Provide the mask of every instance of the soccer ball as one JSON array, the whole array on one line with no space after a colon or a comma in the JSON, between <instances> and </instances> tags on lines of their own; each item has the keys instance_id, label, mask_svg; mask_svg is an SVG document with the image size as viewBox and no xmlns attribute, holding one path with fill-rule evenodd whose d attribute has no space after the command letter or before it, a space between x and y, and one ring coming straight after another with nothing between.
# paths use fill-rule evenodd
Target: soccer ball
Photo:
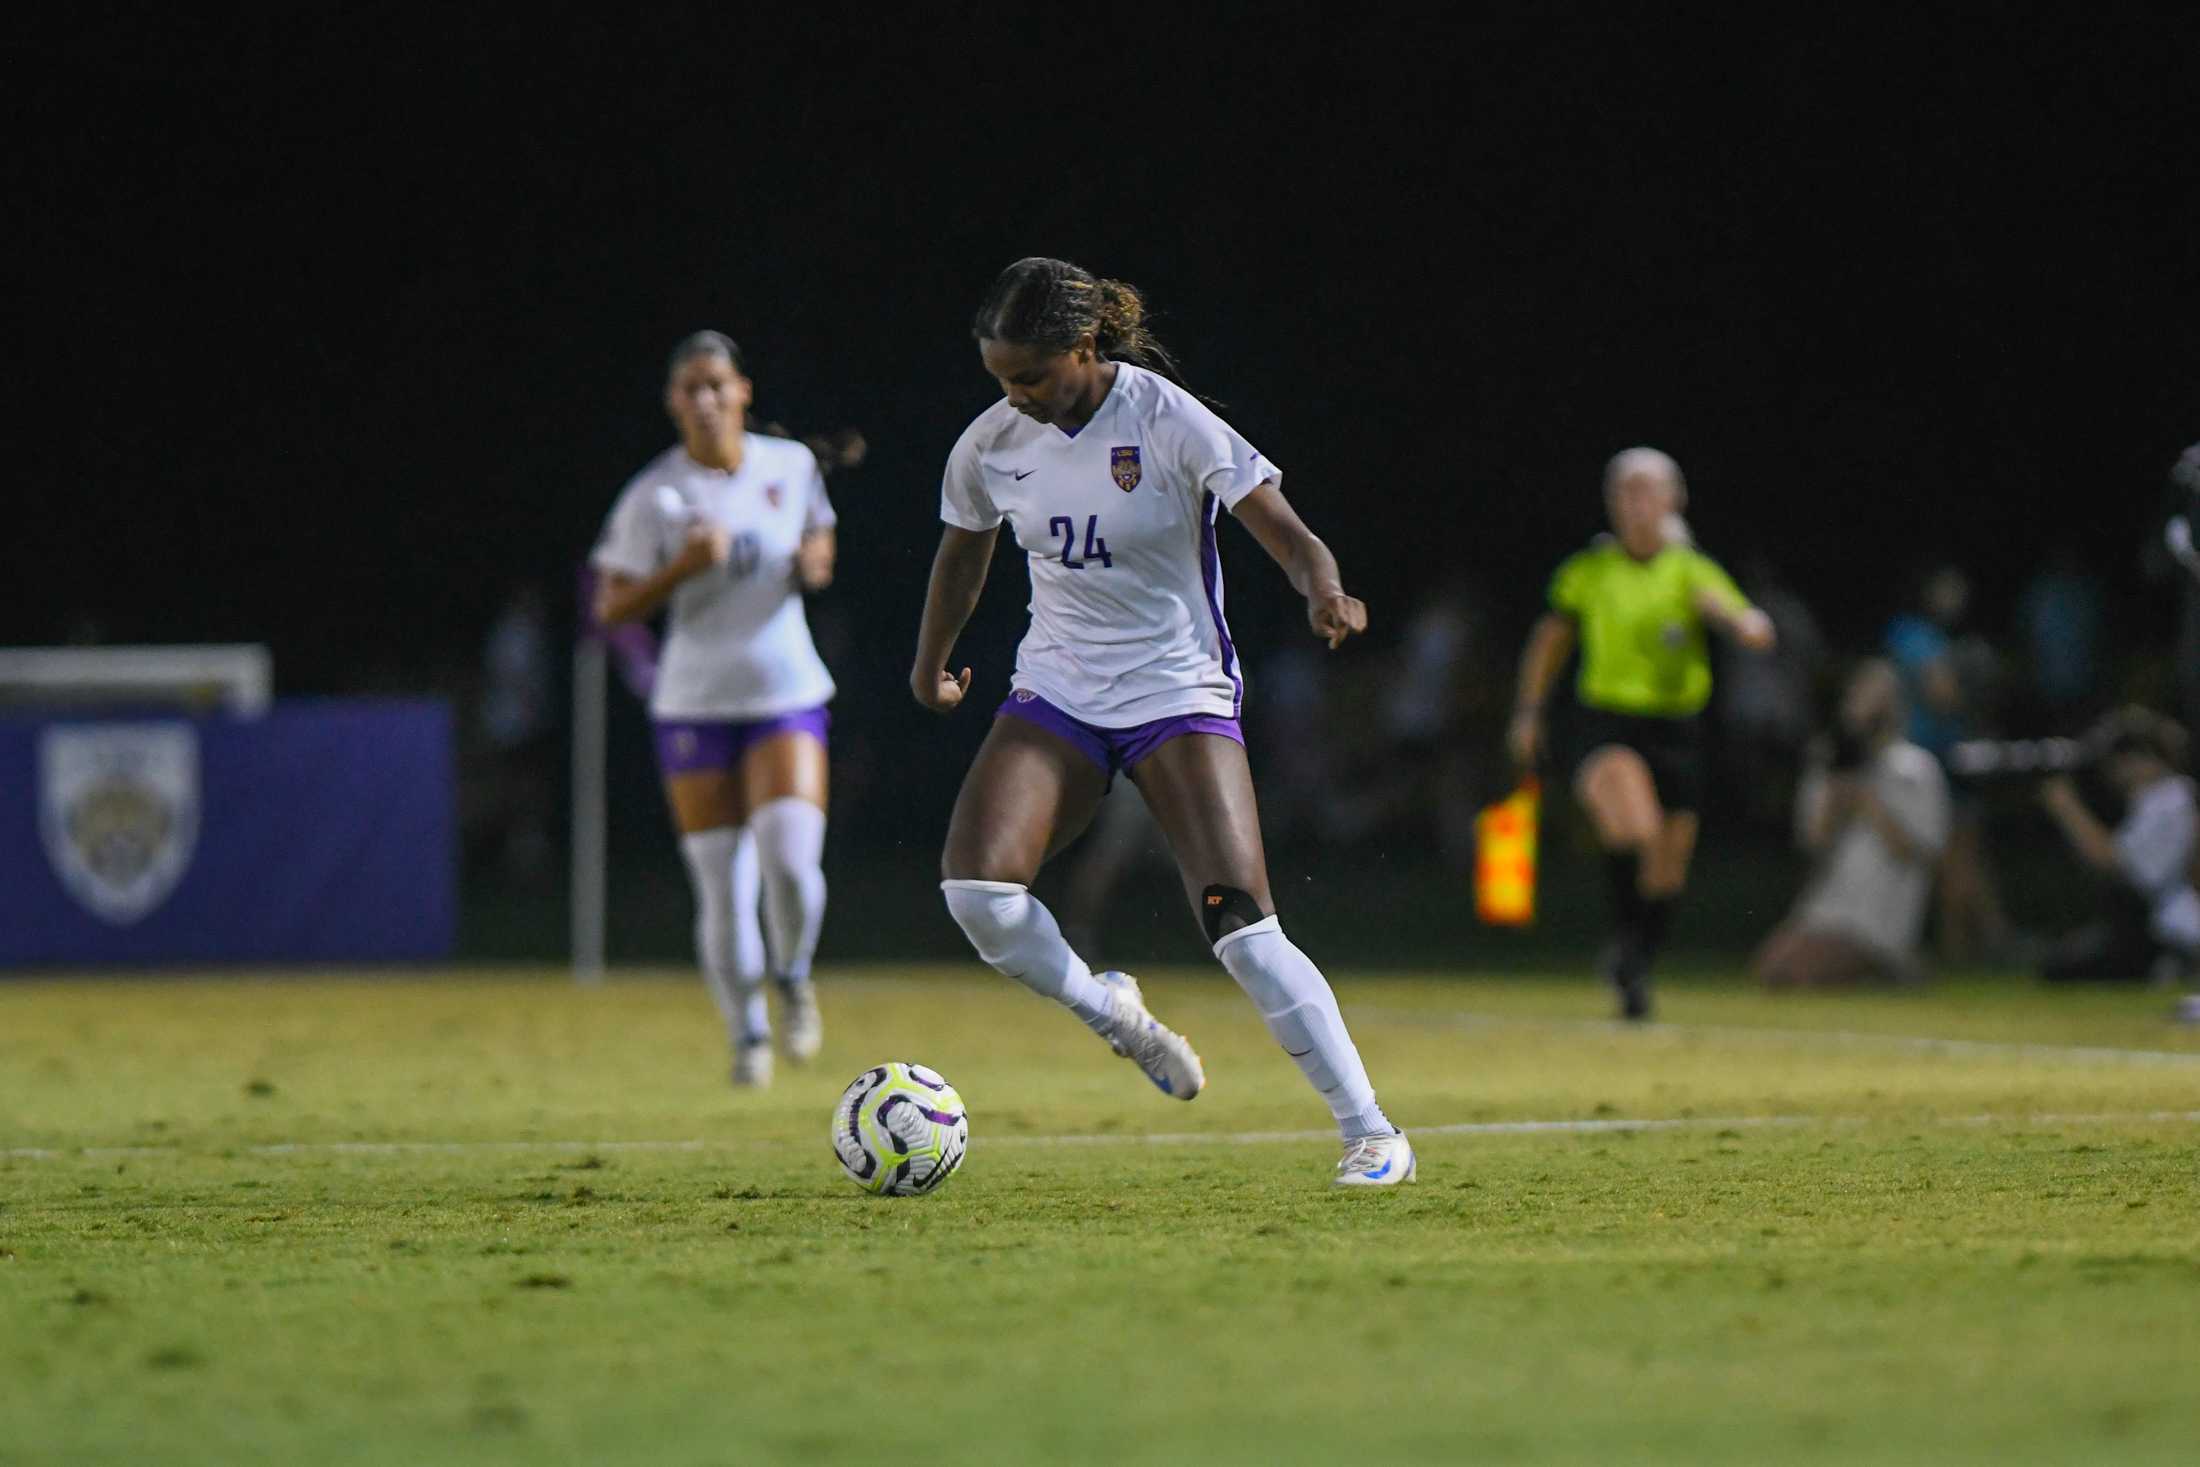
<instances>
[{"instance_id":1,"label":"soccer ball","mask_svg":"<svg viewBox=\"0 0 2200 1467\"><path fill-rule=\"evenodd\" d=\"M968 1120L961 1097L942 1075L922 1065L894 1061L870 1068L849 1084L835 1107L832 1125L833 1152L850 1179L874 1195L917 1196L938 1188L962 1163L968 1144Z\"/></svg>"}]
</instances>

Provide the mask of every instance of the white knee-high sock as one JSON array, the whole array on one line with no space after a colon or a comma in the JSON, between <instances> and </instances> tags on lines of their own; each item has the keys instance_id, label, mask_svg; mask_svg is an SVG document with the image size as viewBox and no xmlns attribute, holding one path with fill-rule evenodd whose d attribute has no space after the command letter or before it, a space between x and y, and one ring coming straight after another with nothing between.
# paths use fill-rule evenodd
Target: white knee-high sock
<instances>
[{"instance_id":1,"label":"white knee-high sock","mask_svg":"<svg viewBox=\"0 0 2200 1467\"><path fill-rule=\"evenodd\" d=\"M1313 962L1286 937L1274 915L1225 935L1213 946L1216 955L1256 1005L1270 1031L1326 1101L1346 1138L1388 1133L1393 1129L1380 1109L1360 1056L1345 1026L1331 986Z\"/></svg>"},{"instance_id":2,"label":"white knee-high sock","mask_svg":"<svg viewBox=\"0 0 2200 1467\"><path fill-rule=\"evenodd\" d=\"M770 801L753 812L748 828L755 838L762 873L765 925L774 973L782 983L793 984L808 980L826 906L827 884L821 865L826 826L826 812L802 798L790 797Z\"/></svg>"},{"instance_id":3,"label":"white knee-high sock","mask_svg":"<svg viewBox=\"0 0 2200 1467\"><path fill-rule=\"evenodd\" d=\"M740 831L731 862L730 881L733 920L732 933L733 970L745 1003L753 1004L760 1023L768 1012L763 1002L762 984L768 962L760 915L761 877L756 841L746 828Z\"/></svg>"},{"instance_id":4,"label":"white knee-high sock","mask_svg":"<svg viewBox=\"0 0 2200 1467\"><path fill-rule=\"evenodd\" d=\"M1022 884L971 880L946 880L941 883L948 907L981 958L997 971L1070 1008L1089 1027L1105 1035L1113 1010L1107 990L1066 942L1052 914Z\"/></svg>"},{"instance_id":5,"label":"white knee-high sock","mask_svg":"<svg viewBox=\"0 0 2200 1467\"><path fill-rule=\"evenodd\" d=\"M696 897L695 943L707 986L733 1040L761 1039L770 1033L763 991L763 944L757 921L757 865L753 843L739 830L723 827L683 836L681 846Z\"/></svg>"}]
</instances>

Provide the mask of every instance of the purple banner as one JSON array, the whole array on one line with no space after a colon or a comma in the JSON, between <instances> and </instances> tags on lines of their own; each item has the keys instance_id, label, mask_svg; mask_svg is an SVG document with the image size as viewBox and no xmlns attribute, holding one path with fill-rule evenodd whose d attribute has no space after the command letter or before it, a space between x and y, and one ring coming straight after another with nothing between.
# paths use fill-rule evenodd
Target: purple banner
<instances>
[{"instance_id":1,"label":"purple banner","mask_svg":"<svg viewBox=\"0 0 2200 1467\"><path fill-rule=\"evenodd\" d=\"M436 700L284 700L260 718L188 717L161 712L0 721L0 966L431 960L449 956L456 929L455 786L450 712Z\"/></svg>"}]
</instances>

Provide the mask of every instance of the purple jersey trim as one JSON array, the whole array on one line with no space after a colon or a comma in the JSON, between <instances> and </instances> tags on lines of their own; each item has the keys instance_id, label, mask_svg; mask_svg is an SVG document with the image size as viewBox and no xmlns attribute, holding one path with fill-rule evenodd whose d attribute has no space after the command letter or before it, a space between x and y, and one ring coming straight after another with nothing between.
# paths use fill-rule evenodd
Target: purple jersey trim
<instances>
[{"instance_id":1,"label":"purple jersey trim","mask_svg":"<svg viewBox=\"0 0 2200 1467\"><path fill-rule=\"evenodd\" d=\"M1205 493L1202 510L1201 572L1208 606L1218 635L1223 668L1233 685L1233 717L1241 716L1244 687L1238 668L1234 647L1222 608L1217 524L1221 507L1219 499L1210 491Z\"/></svg>"}]
</instances>

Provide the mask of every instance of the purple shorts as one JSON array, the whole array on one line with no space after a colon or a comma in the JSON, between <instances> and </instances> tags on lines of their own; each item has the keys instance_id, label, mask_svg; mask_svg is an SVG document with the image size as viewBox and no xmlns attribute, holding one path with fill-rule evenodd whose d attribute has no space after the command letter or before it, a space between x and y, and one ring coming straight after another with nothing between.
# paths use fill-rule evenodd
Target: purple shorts
<instances>
[{"instance_id":1,"label":"purple shorts","mask_svg":"<svg viewBox=\"0 0 2200 1467\"><path fill-rule=\"evenodd\" d=\"M1111 784L1115 773L1132 769L1164 743L1185 734L1212 734L1245 744L1238 718L1206 714L1179 715L1121 729L1102 728L1076 719L1032 691L1020 688L1000 705L995 716L1013 716L1059 735L1090 760Z\"/></svg>"},{"instance_id":2,"label":"purple shorts","mask_svg":"<svg viewBox=\"0 0 2200 1467\"><path fill-rule=\"evenodd\" d=\"M661 774L666 777L706 770L731 770L736 768L749 748L762 740L788 732L808 733L822 745L826 743L830 719L826 706L820 706L754 721L686 720L657 720L654 724L654 738Z\"/></svg>"}]
</instances>

